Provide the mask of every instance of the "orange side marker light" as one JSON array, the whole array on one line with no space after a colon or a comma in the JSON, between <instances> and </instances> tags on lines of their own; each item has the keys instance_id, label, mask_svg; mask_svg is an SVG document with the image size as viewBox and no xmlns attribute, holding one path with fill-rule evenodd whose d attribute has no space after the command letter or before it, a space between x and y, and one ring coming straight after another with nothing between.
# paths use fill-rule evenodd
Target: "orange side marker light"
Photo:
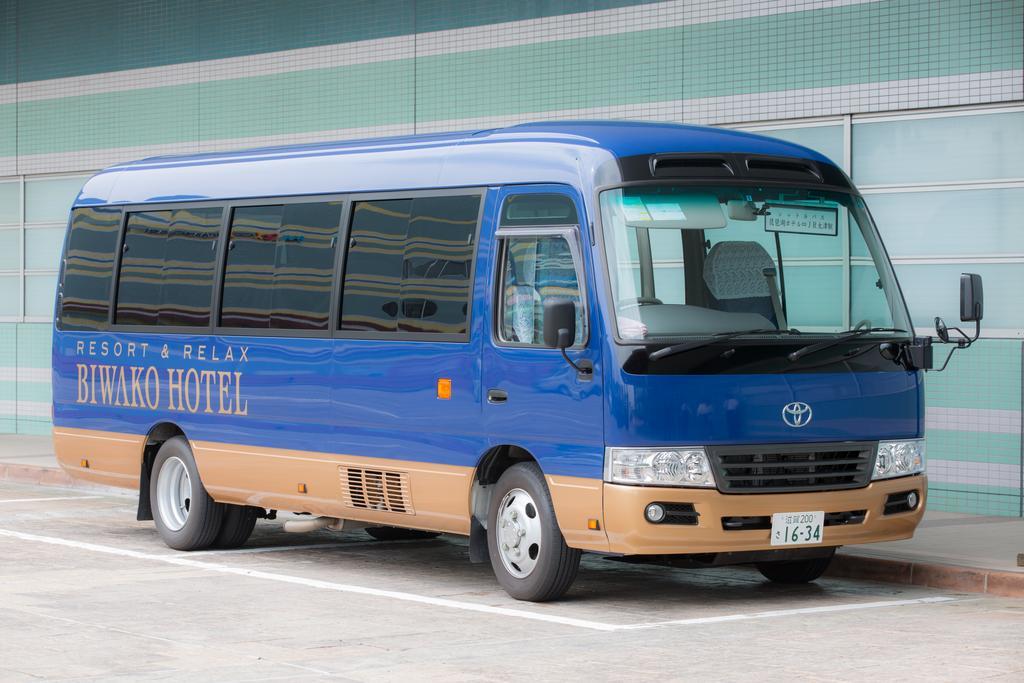
<instances>
[{"instance_id":1,"label":"orange side marker light","mask_svg":"<svg viewBox=\"0 0 1024 683\"><path fill-rule=\"evenodd\" d=\"M298 493L305 494L307 493L307 488L306 484L302 483L297 484L297 489Z\"/></svg>"},{"instance_id":2,"label":"orange side marker light","mask_svg":"<svg viewBox=\"0 0 1024 683\"><path fill-rule=\"evenodd\" d=\"M89 468L89 463L88 459L81 459L80 462L80 467L84 469Z\"/></svg>"},{"instance_id":3,"label":"orange side marker light","mask_svg":"<svg viewBox=\"0 0 1024 683\"><path fill-rule=\"evenodd\" d=\"M600 530L599 520L591 518L592 519L588 519L587 528L590 530Z\"/></svg>"},{"instance_id":4,"label":"orange side marker light","mask_svg":"<svg viewBox=\"0 0 1024 683\"><path fill-rule=\"evenodd\" d=\"M443 400L450 400L452 387L451 379L447 378L439 378L437 381L437 385L436 394L438 399Z\"/></svg>"}]
</instances>

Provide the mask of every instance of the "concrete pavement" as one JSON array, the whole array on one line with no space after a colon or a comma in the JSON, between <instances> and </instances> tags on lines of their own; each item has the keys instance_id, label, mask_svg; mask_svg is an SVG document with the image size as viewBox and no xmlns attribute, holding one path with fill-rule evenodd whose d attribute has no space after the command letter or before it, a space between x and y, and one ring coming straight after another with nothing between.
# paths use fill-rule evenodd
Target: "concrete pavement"
<instances>
[{"instance_id":1,"label":"concrete pavement","mask_svg":"<svg viewBox=\"0 0 1024 683\"><path fill-rule=\"evenodd\" d=\"M465 538L448 536L422 541L376 542L362 532L285 534L279 521L261 521L247 545L239 550L180 553L164 547L151 523L135 521L133 501L128 497L0 481L0 680L141 680L238 681L335 679L356 681L485 680L675 680L758 681L903 679L1020 681L1024 676L1019 634L1024 630L1024 600L831 577L806 586L772 585L750 570L739 568L692 570L623 564L585 555L577 582L563 601L538 605L516 602L502 592L487 565L470 565Z\"/></svg>"}]
</instances>

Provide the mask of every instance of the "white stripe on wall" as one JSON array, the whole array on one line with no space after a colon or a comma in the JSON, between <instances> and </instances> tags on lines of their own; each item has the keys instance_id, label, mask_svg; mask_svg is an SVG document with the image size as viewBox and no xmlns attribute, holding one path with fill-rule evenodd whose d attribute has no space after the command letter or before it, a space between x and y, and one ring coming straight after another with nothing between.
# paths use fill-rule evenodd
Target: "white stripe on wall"
<instances>
[{"instance_id":1,"label":"white stripe on wall","mask_svg":"<svg viewBox=\"0 0 1024 683\"><path fill-rule=\"evenodd\" d=\"M41 418L47 420L51 419L51 403L47 402L31 401L26 401L0 400L0 417L37 418Z\"/></svg>"},{"instance_id":2,"label":"white stripe on wall","mask_svg":"<svg viewBox=\"0 0 1024 683\"><path fill-rule=\"evenodd\" d=\"M665 2L432 32L227 58L38 81L0 86L0 103L37 100L193 83L398 60L410 58L516 46L634 32L654 28L667 28L876 2L881 0L782 0L778 2L753 4L746 0L721 0L708 6L681 0Z\"/></svg>"},{"instance_id":3,"label":"white stripe on wall","mask_svg":"<svg viewBox=\"0 0 1024 683\"><path fill-rule=\"evenodd\" d=\"M45 368L0 366L0 381L13 381L24 382L47 383L51 383L51 368Z\"/></svg>"},{"instance_id":4,"label":"white stripe on wall","mask_svg":"<svg viewBox=\"0 0 1024 683\"><path fill-rule=\"evenodd\" d=\"M1004 487L1014 489L1019 488L1021 469L1018 464L1009 464L929 459L927 463L927 470L930 486L938 484L957 485L976 485Z\"/></svg>"},{"instance_id":5,"label":"white stripe on wall","mask_svg":"<svg viewBox=\"0 0 1024 683\"><path fill-rule=\"evenodd\" d=\"M927 407L926 412L926 429L949 430L963 432L977 432L1021 435L1021 411L1014 410L938 407Z\"/></svg>"},{"instance_id":6,"label":"white stripe on wall","mask_svg":"<svg viewBox=\"0 0 1024 683\"><path fill-rule=\"evenodd\" d=\"M748 121L824 116L886 109L876 98L883 91L891 94L890 109L946 106L966 103L964 93L969 90L979 103L991 101L996 82L1012 83L1012 98L1024 99L1024 69L960 75L715 97L521 113L416 123L385 126L329 130L256 137L183 142L158 145L86 150L15 157L0 157L0 166L17 164L20 172L25 174L76 171L99 168L147 156L229 150L270 145L292 144L418 133L491 128L531 121L576 118L630 119L711 124L737 123L735 111L749 112Z\"/></svg>"}]
</instances>

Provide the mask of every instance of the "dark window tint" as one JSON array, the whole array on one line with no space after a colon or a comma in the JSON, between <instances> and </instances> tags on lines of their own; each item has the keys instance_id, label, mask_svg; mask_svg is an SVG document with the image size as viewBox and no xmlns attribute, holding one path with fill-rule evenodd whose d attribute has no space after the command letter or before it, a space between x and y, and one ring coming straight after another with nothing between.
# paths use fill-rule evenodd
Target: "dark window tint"
<instances>
[{"instance_id":1,"label":"dark window tint","mask_svg":"<svg viewBox=\"0 0 1024 683\"><path fill-rule=\"evenodd\" d=\"M210 306L215 267L216 245L223 211L219 207L140 212L129 214L127 222L117 292L115 322L128 325L205 326L210 323Z\"/></svg>"},{"instance_id":2,"label":"dark window tint","mask_svg":"<svg viewBox=\"0 0 1024 683\"><path fill-rule=\"evenodd\" d=\"M224 281L220 324L224 327L325 330L328 326L334 259L342 206L342 202L325 202L235 208L233 213Z\"/></svg>"},{"instance_id":3,"label":"dark window tint","mask_svg":"<svg viewBox=\"0 0 1024 683\"><path fill-rule=\"evenodd\" d=\"M109 310L110 291L122 213L120 208L95 207L75 210L72 214L71 228L67 241L62 287L62 299L58 315L61 329L80 330L100 329L106 326Z\"/></svg>"},{"instance_id":4,"label":"dark window tint","mask_svg":"<svg viewBox=\"0 0 1024 683\"><path fill-rule=\"evenodd\" d=\"M509 197L505 202L502 209L501 222L501 227L532 226L577 225L578 219L574 204L570 198L564 195L556 194L520 194Z\"/></svg>"},{"instance_id":5,"label":"dark window tint","mask_svg":"<svg viewBox=\"0 0 1024 683\"><path fill-rule=\"evenodd\" d=\"M466 334L471 287L471 276L480 203L479 195L464 195L358 202L354 209L344 283L341 329L348 330L450 334Z\"/></svg>"},{"instance_id":6,"label":"dark window tint","mask_svg":"<svg viewBox=\"0 0 1024 683\"><path fill-rule=\"evenodd\" d=\"M217 208L174 210L166 245L162 275L163 283L159 325L206 326L210 324L211 301L216 267L217 245L222 218L223 209Z\"/></svg>"}]
</instances>

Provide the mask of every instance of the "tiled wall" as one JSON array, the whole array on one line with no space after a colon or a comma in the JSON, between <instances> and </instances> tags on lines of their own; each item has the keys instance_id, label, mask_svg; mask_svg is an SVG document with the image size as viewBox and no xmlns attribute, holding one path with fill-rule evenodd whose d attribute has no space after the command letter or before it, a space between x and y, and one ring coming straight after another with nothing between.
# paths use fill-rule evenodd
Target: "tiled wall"
<instances>
[{"instance_id":1,"label":"tiled wall","mask_svg":"<svg viewBox=\"0 0 1024 683\"><path fill-rule=\"evenodd\" d=\"M298 2L168 2L158 11L144 2L69 3L56 0L4 0L0 7L0 45L0 175L91 169L148 152L180 152L266 143L459 128L552 116L635 117L719 123L827 115L1021 99L1024 9L1020 0L737 0L654 2L596 2L404 1L343 3L309 0Z\"/></svg>"},{"instance_id":2,"label":"tiled wall","mask_svg":"<svg viewBox=\"0 0 1024 683\"><path fill-rule=\"evenodd\" d=\"M751 127L819 149L848 169L876 212L917 324L926 329L935 313L955 318L956 276L961 270L982 272L989 290L986 339L954 359L946 373L927 376L933 507L993 514L1021 515L1021 360L1024 317L1015 299L1024 281L1024 33L1024 0L535 0L511 3L501 0L223 0L122 1L0 0L0 431L46 431L49 423L49 325L44 321L54 274L40 253L59 248L56 210L76 178L39 179L45 174L77 174L140 156L284 143L495 126L542 118L639 118ZM962 105L1006 105L981 114L950 109ZM889 115L928 108L923 117Z\"/></svg>"},{"instance_id":3,"label":"tiled wall","mask_svg":"<svg viewBox=\"0 0 1024 683\"><path fill-rule=\"evenodd\" d=\"M50 350L52 325L41 323L0 323L0 433L48 434L51 427L51 415Z\"/></svg>"}]
</instances>

